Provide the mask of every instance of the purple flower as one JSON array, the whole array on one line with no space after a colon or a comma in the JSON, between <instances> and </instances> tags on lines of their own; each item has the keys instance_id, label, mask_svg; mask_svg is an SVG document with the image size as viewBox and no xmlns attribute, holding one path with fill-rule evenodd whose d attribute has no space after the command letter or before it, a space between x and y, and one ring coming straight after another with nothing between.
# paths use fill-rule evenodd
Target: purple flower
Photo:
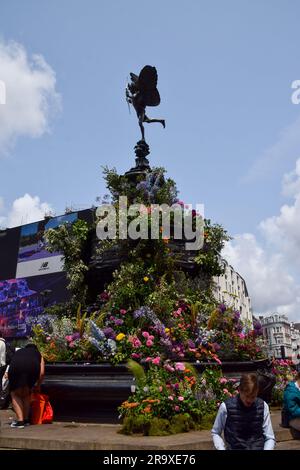
<instances>
[{"instance_id":1,"label":"purple flower","mask_svg":"<svg viewBox=\"0 0 300 470\"><path fill-rule=\"evenodd\" d=\"M115 339L116 335L113 329L114 328L109 327L105 327L104 329L103 327L103 332L107 338L114 339Z\"/></svg>"},{"instance_id":2,"label":"purple flower","mask_svg":"<svg viewBox=\"0 0 300 470\"><path fill-rule=\"evenodd\" d=\"M194 342L190 339L188 341L188 347L192 349L195 349L196 346Z\"/></svg>"},{"instance_id":3,"label":"purple flower","mask_svg":"<svg viewBox=\"0 0 300 470\"><path fill-rule=\"evenodd\" d=\"M235 311L234 314L234 320L237 321L240 319L240 312L239 311Z\"/></svg>"},{"instance_id":4,"label":"purple flower","mask_svg":"<svg viewBox=\"0 0 300 470\"><path fill-rule=\"evenodd\" d=\"M223 313L225 312L227 308L225 304L219 304L219 307L218 307L222 314Z\"/></svg>"}]
</instances>

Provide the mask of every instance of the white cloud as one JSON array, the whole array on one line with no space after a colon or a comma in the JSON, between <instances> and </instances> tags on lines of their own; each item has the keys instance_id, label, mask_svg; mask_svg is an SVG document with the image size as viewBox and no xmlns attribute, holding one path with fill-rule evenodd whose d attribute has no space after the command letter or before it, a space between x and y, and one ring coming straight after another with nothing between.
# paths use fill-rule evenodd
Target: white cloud
<instances>
[{"instance_id":1,"label":"white cloud","mask_svg":"<svg viewBox=\"0 0 300 470\"><path fill-rule=\"evenodd\" d=\"M296 164L295 170L283 176L283 187L284 193L294 197L293 203L281 207L278 215L263 220L259 225L259 229L262 236L260 242L255 235L249 233L236 235L233 241L227 243L223 255L245 279L250 293L255 314L277 312L288 314L291 319L300 321L300 200L300 158Z\"/></svg>"},{"instance_id":2,"label":"white cloud","mask_svg":"<svg viewBox=\"0 0 300 470\"><path fill-rule=\"evenodd\" d=\"M295 121L280 132L277 142L265 150L259 158L255 162L244 179L246 181L252 181L263 177L264 178L272 173L280 167L281 162L294 161L295 155L299 154L300 140L300 117Z\"/></svg>"},{"instance_id":3,"label":"white cloud","mask_svg":"<svg viewBox=\"0 0 300 470\"><path fill-rule=\"evenodd\" d=\"M279 215L268 218L260 223L259 227L263 234L265 240L275 248L284 254L289 262L299 264L300 260L300 184L300 158L296 163L296 170L283 176L283 193L294 196L294 200L292 204L288 205L286 204L281 207Z\"/></svg>"},{"instance_id":4,"label":"white cloud","mask_svg":"<svg viewBox=\"0 0 300 470\"><path fill-rule=\"evenodd\" d=\"M287 268L284 257L280 254L267 252L253 234L245 234L236 236L234 241L229 242L224 249L223 255L234 268L243 276L246 281L255 314L277 311L284 313L288 310L292 313L295 314L296 305L300 299L300 287Z\"/></svg>"},{"instance_id":5,"label":"white cloud","mask_svg":"<svg viewBox=\"0 0 300 470\"><path fill-rule=\"evenodd\" d=\"M22 136L39 137L49 130L49 119L52 113L60 108L60 95L55 91L56 80L55 73L45 60L41 55L33 55L29 57L23 45L12 41L8 42L0 41L0 80L4 82L6 87L6 104L0 104L0 154L5 154L10 150L18 137Z\"/></svg>"},{"instance_id":6,"label":"white cloud","mask_svg":"<svg viewBox=\"0 0 300 470\"><path fill-rule=\"evenodd\" d=\"M32 196L26 193L25 195L15 200L12 205L5 217L0 217L0 225L4 225L8 227L12 227L33 222L43 219L45 214L48 213L53 212L51 207L48 203L44 202L40 202L40 198L37 196Z\"/></svg>"},{"instance_id":7,"label":"white cloud","mask_svg":"<svg viewBox=\"0 0 300 470\"><path fill-rule=\"evenodd\" d=\"M284 175L283 179L282 188L282 192L284 196L290 197L297 196L300 192L300 158L299 158L296 163L296 169L291 172Z\"/></svg>"}]
</instances>

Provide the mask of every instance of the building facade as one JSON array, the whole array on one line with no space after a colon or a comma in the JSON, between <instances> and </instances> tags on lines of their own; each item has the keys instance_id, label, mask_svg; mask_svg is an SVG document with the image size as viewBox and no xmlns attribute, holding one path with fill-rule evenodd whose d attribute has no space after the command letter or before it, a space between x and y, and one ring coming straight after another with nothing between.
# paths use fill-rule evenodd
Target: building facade
<instances>
[{"instance_id":1,"label":"building facade","mask_svg":"<svg viewBox=\"0 0 300 470\"><path fill-rule=\"evenodd\" d=\"M224 303L232 307L240 312L242 321L253 322L252 314L251 301L248 292L245 280L242 277L226 260L222 259L221 261L224 267L225 271L223 275L214 278L214 293L215 297L220 303Z\"/></svg>"},{"instance_id":2,"label":"building facade","mask_svg":"<svg viewBox=\"0 0 300 470\"><path fill-rule=\"evenodd\" d=\"M269 357L273 357L276 359L294 359L292 340L291 324L290 323L287 316L282 314L275 313L266 317L260 316L259 319L262 325L263 331L266 347Z\"/></svg>"},{"instance_id":3,"label":"building facade","mask_svg":"<svg viewBox=\"0 0 300 470\"><path fill-rule=\"evenodd\" d=\"M300 328L299 324L291 323L291 332L292 352L292 359L295 364L299 364L300 362Z\"/></svg>"}]
</instances>

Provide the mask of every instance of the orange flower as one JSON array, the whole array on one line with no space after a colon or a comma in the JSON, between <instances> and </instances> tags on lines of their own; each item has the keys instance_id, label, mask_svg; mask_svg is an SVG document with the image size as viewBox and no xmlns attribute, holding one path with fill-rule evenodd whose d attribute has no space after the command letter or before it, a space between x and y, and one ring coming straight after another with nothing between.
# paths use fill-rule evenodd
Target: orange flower
<instances>
[{"instance_id":1,"label":"orange flower","mask_svg":"<svg viewBox=\"0 0 300 470\"><path fill-rule=\"evenodd\" d=\"M125 408L134 408L138 406L140 404L137 402L130 402L126 401L122 403L122 406Z\"/></svg>"},{"instance_id":2,"label":"orange flower","mask_svg":"<svg viewBox=\"0 0 300 470\"><path fill-rule=\"evenodd\" d=\"M158 399L145 399L143 400L142 401L142 402L153 403L160 403L160 400Z\"/></svg>"},{"instance_id":3,"label":"orange flower","mask_svg":"<svg viewBox=\"0 0 300 470\"><path fill-rule=\"evenodd\" d=\"M147 406L143 411L145 413L150 413L151 411L151 406Z\"/></svg>"}]
</instances>

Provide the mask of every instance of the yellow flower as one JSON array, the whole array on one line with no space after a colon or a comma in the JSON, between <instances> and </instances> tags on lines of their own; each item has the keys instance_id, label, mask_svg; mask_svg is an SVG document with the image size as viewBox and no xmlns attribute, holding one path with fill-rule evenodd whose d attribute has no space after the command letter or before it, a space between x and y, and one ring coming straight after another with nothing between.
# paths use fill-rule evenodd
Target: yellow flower
<instances>
[{"instance_id":1,"label":"yellow flower","mask_svg":"<svg viewBox=\"0 0 300 470\"><path fill-rule=\"evenodd\" d=\"M150 279L146 276L143 278L144 282L148 282L149 280Z\"/></svg>"},{"instance_id":2,"label":"yellow flower","mask_svg":"<svg viewBox=\"0 0 300 470\"><path fill-rule=\"evenodd\" d=\"M165 328L165 333L167 333L167 335L170 331L170 329L169 328Z\"/></svg>"},{"instance_id":3,"label":"yellow flower","mask_svg":"<svg viewBox=\"0 0 300 470\"><path fill-rule=\"evenodd\" d=\"M124 333L120 333L116 336L116 340L119 341L123 340L125 336L125 334Z\"/></svg>"}]
</instances>

